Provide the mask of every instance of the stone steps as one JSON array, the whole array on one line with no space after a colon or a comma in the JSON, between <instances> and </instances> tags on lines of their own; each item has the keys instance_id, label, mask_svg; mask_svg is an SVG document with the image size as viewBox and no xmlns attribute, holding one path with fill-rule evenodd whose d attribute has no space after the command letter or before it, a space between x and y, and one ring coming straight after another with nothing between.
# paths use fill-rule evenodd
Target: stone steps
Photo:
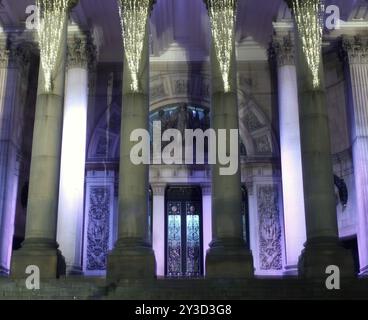
<instances>
[{"instance_id":1,"label":"stone steps","mask_svg":"<svg viewBox=\"0 0 368 320\"><path fill-rule=\"evenodd\" d=\"M368 299L368 279L342 281L340 290L330 291L325 288L323 281L309 281L294 279L287 279L213 280L208 279L188 280L175 280L171 279L146 281L136 280L123 280L116 286L106 287L105 279L101 278L68 277L63 279L47 281L41 284L41 290L31 291L26 289L23 281L15 281L5 278L0 278L0 299L64 299L73 300L86 299L159 300L220 300L259 299L358 299Z\"/></svg>"}]
</instances>

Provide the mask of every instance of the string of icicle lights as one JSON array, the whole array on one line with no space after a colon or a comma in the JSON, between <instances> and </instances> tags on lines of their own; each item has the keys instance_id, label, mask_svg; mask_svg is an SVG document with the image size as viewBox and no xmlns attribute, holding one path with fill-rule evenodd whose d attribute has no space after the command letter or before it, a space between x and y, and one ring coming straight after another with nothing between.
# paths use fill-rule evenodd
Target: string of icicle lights
<instances>
[{"instance_id":1,"label":"string of icicle lights","mask_svg":"<svg viewBox=\"0 0 368 320\"><path fill-rule=\"evenodd\" d=\"M237 0L207 0L209 15L211 24L212 36L217 56L220 66L225 92L230 91L230 74L231 60L233 52L233 45L234 37L236 6Z\"/></svg>"},{"instance_id":2,"label":"string of icicle lights","mask_svg":"<svg viewBox=\"0 0 368 320\"><path fill-rule=\"evenodd\" d=\"M138 76L140 69L147 21L151 4L151 0L118 0L120 17L121 21L123 40L125 53L132 80L131 86L131 90L135 92L139 91L139 85Z\"/></svg>"},{"instance_id":3,"label":"string of icicle lights","mask_svg":"<svg viewBox=\"0 0 368 320\"><path fill-rule=\"evenodd\" d=\"M301 37L303 50L304 54L305 54L308 66L312 74L313 80L313 86L316 90L320 85L320 80L319 76L322 45L323 25L323 17L322 12L323 6L320 0L293 0L293 9L298 30Z\"/></svg>"},{"instance_id":4,"label":"string of icicle lights","mask_svg":"<svg viewBox=\"0 0 368 320\"><path fill-rule=\"evenodd\" d=\"M53 78L61 48L61 42L63 33L67 20L67 16L70 0L36 0L36 4L39 10L39 18L38 33L40 52L41 65L44 73L45 83L45 91L50 92L53 87Z\"/></svg>"}]
</instances>

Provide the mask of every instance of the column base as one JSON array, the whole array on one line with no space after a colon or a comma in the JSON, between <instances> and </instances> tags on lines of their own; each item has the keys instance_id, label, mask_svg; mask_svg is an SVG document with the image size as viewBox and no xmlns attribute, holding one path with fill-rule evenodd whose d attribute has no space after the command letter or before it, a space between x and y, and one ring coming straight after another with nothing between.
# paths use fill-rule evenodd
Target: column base
<instances>
[{"instance_id":1,"label":"column base","mask_svg":"<svg viewBox=\"0 0 368 320\"><path fill-rule=\"evenodd\" d=\"M360 269L360 271L359 276L363 278L367 278L368 276L368 266L366 266Z\"/></svg>"},{"instance_id":2,"label":"column base","mask_svg":"<svg viewBox=\"0 0 368 320\"><path fill-rule=\"evenodd\" d=\"M83 275L83 271L81 266L70 265L66 265L66 275L80 276Z\"/></svg>"},{"instance_id":3,"label":"column base","mask_svg":"<svg viewBox=\"0 0 368 320\"><path fill-rule=\"evenodd\" d=\"M27 277L26 268L31 265L37 266L40 271L40 279L57 279L60 275L65 274L65 261L59 250L56 242L47 239L35 238L25 240L22 245L22 248L13 252L11 267L11 277L15 279L22 279Z\"/></svg>"},{"instance_id":4,"label":"column base","mask_svg":"<svg viewBox=\"0 0 368 320\"><path fill-rule=\"evenodd\" d=\"M219 241L214 241L210 244L210 248L207 252L206 257L206 278L252 278L254 275L254 267L252 254L250 250L246 247L244 243L237 240L217 240Z\"/></svg>"},{"instance_id":5,"label":"column base","mask_svg":"<svg viewBox=\"0 0 368 320\"><path fill-rule=\"evenodd\" d=\"M121 280L130 279L154 279L156 275L156 262L154 252L150 246L140 241L122 239L118 241L112 252L108 255L107 262L107 281L109 284L113 283L117 283Z\"/></svg>"},{"instance_id":6,"label":"column base","mask_svg":"<svg viewBox=\"0 0 368 320\"><path fill-rule=\"evenodd\" d=\"M312 279L315 278L326 278L326 268L331 265L339 266L340 271L340 278L355 278L353 257L350 251L342 247L337 239L325 238L317 238L307 242L303 251L299 259L299 263L298 265L300 277Z\"/></svg>"},{"instance_id":7,"label":"column base","mask_svg":"<svg viewBox=\"0 0 368 320\"><path fill-rule=\"evenodd\" d=\"M285 269L283 273L284 276L297 276L298 274L298 266L296 265L287 265L285 268Z\"/></svg>"}]
</instances>

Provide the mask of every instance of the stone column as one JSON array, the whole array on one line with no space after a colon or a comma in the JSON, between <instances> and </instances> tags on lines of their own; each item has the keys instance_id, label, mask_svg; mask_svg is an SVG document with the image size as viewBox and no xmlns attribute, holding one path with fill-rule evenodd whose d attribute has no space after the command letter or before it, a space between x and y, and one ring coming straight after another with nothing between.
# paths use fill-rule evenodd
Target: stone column
<instances>
[{"instance_id":1,"label":"stone column","mask_svg":"<svg viewBox=\"0 0 368 320\"><path fill-rule=\"evenodd\" d=\"M148 131L149 117L149 39L148 32L149 24L147 23L142 54L140 73L138 74L139 88L138 92L131 89L132 77L128 67L126 55L124 53L123 91L120 154L118 216L118 239L113 250L108 258L107 278L109 282L117 282L121 279L154 278L156 270L155 255L149 240L148 224L149 178L149 164L134 165L130 158L131 149L137 143L130 141L131 133L136 129L143 129Z\"/></svg>"},{"instance_id":2,"label":"stone column","mask_svg":"<svg viewBox=\"0 0 368 320\"><path fill-rule=\"evenodd\" d=\"M157 266L156 271L157 276L165 276L165 213L165 196L166 184L151 184L152 191L153 195L153 214L152 218L153 228L153 234L152 241L153 249L155 253L156 261Z\"/></svg>"},{"instance_id":3,"label":"stone column","mask_svg":"<svg viewBox=\"0 0 368 320\"><path fill-rule=\"evenodd\" d=\"M21 147L24 121L23 122L29 67L29 53L14 43L7 45L7 39L1 39L0 42L0 275L9 273L13 239L19 176L19 168L22 156Z\"/></svg>"},{"instance_id":4,"label":"stone column","mask_svg":"<svg viewBox=\"0 0 368 320\"><path fill-rule=\"evenodd\" d=\"M351 136L353 155L355 184L357 197L357 229L360 269L361 275L368 275L368 38L354 37L356 38L345 38L343 41L343 47L345 51L345 55L348 66L350 97L351 104L349 105L351 116Z\"/></svg>"},{"instance_id":5,"label":"stone column","mask_svg":"<svg viewBox=\"0 0 368 320\"><path fill-rule=\"evenodd\" d=\"M11 271L13 278L24 278L27 266L34 265L39 266L41 278L56 278L59 272L63 272L56 238L56 233L59 187L60 164L61 152L64 94L67 27L67 23L65 23L61 41L61 47L56 66L51 92L45 91L45 79L41 64L40 67L36 107L30 177L25 240L20 250L14 252Z\"/></svg>"},{"instance_id":6,"label":"stone column","mask_svg":"<svg viewBox=\"0 0 368 320\"><path fill-rule=\"evenodd\" d=\"M243 238L241 210L242 206L240 167L239 152L238 153L238 169L234 175L220 175L220 167L219 163L211 166L212 172L212 241L206 256L206 273L207 277L216 278L232 278L251 277L254 271L252 255ZM217 57L214 43L212 43L211 52L211 70L212 92L211 126L217 133L219 129L225 129L227 134L227 139L229 139L231 129L239 130L239 124L237 90L237 79L235 49L235 38L232 44L232 48L229 77L230 90L225 93L223 79L221 74L219 61ZM229 155L229 144L226 145L227 153ZM206 5L210 6L212 4L208 1ZM225 147L221 145L217 147Z\"/></svg>"},{"instance_id":7,"label":"stone column","mask_svg":"<svg viewBox=\"0 0 368 320\"><path fill-rule=\"evenodd\" d=\"M303 180L300 139L299 113L297 79L295 61L295 53L293 40L290 34L274 40L274 49L276 55L278 80L279 121L282 176L283 198L285 233L286 255L286 274L295 275L297 271L298 260L304 246L306 239Z\"/></svg>"},{"instance_id":8,"label":"stone column","mask_svg":"<svg viewBox=\"0 0 368 320\"><path fill-rule=\"evenodd\" d=\"M341 276L353 276L353 260L351 254L340 246L338 235L337 218L332 165L329 125L326 103L322 54L322 49L319 70L319 79L320 83L318 87L314 86L312 73L309 68L306 57L303 51L301 37L296 27L297 68L298 74L299 108L301 143L305 206L307 242L299 261L299 273L305 278L317 278L326 276L326 267L333 264L340 268ZM289 0L289 4L295 0Z\"/></svg>"},{"instance_id":9,"label":"stone column","mask_svg":"<svg viewBox=\"0 0 368 320\"><path fill-rule=\"evenodd\" d=\"M62 143L59 199L57 233L57 240L66 262L66 269L67 273L81 273L82 269L82 247L84 192L87 122L88 96L88 69L91 64L91 49L85 36L69 28L70 33L68 41L66 81L64 109L63 134Z\"/></svg>"}]
</instances>

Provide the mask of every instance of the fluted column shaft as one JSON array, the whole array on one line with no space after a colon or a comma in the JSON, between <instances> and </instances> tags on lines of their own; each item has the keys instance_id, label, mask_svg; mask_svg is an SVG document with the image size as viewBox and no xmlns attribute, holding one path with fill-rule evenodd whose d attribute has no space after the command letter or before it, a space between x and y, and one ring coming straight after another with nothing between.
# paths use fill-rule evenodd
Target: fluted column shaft
<instances>
[{"instance_id":1,"label":"fluted column shaft","mask_svg":"<svg viewBox=\"0 0 368 320\"><path fill-rule=\"evenodd\" d=\"M368 274L368 39L357 37L355 38L346 38L343 42L350 78L350 86L351 104L350 108L352 125L351 136L353 156L357 206L357 231L360 267L361 274Z\"/></svg>"},{"instance_id":2,"label":"fluted column shaft","mask_svg":"<svg viewBox=\"0 0 368 320\"><path fill-rule=\"evenodd\" d=\"M279 39L275 39L274 46L277 63L278 85L279 116L281 161L282 171L283 201L285 226L286 258L286 274L292 274L297 273L298 260L304 246L306 238L303 181L303 177L301 157L299 114L297 76L295 62L295 48L291 34Z\"/></svg>"},{"instance_id":3,"label":"fluted column shaft","mask_svg":"<svg viewBox=\"0 0 368 320\"><path fill-rule=\"evenodd\" d=\"M12 251L18 189L19 177L19 170L22 153L21 150L21 144L24 110L26 95L29 66L29 52L25 51L15 43L7 44L5 39L1 39L0 42L0 145L0 274L9 274L11 255Z\"/></svg>"},{"instance_id":4,"label":"fluted column shaft","mask_svg":"<svg viewBox=\"0 0 368 320\"><path fill-rule=\"evenodd\" d=\"M61 159L59 199L57 233L57 240L60 246L60 249L65 259L68 273L80 273L82 269L82 245L83 223L84 193L85 168L86 148L87 120L88 98L88 69L91 65L92 51L87 39L84 35L79 34L71 29L68 43L66 81L64 111L62 148Z\"/></svg>"}]
</instances>

